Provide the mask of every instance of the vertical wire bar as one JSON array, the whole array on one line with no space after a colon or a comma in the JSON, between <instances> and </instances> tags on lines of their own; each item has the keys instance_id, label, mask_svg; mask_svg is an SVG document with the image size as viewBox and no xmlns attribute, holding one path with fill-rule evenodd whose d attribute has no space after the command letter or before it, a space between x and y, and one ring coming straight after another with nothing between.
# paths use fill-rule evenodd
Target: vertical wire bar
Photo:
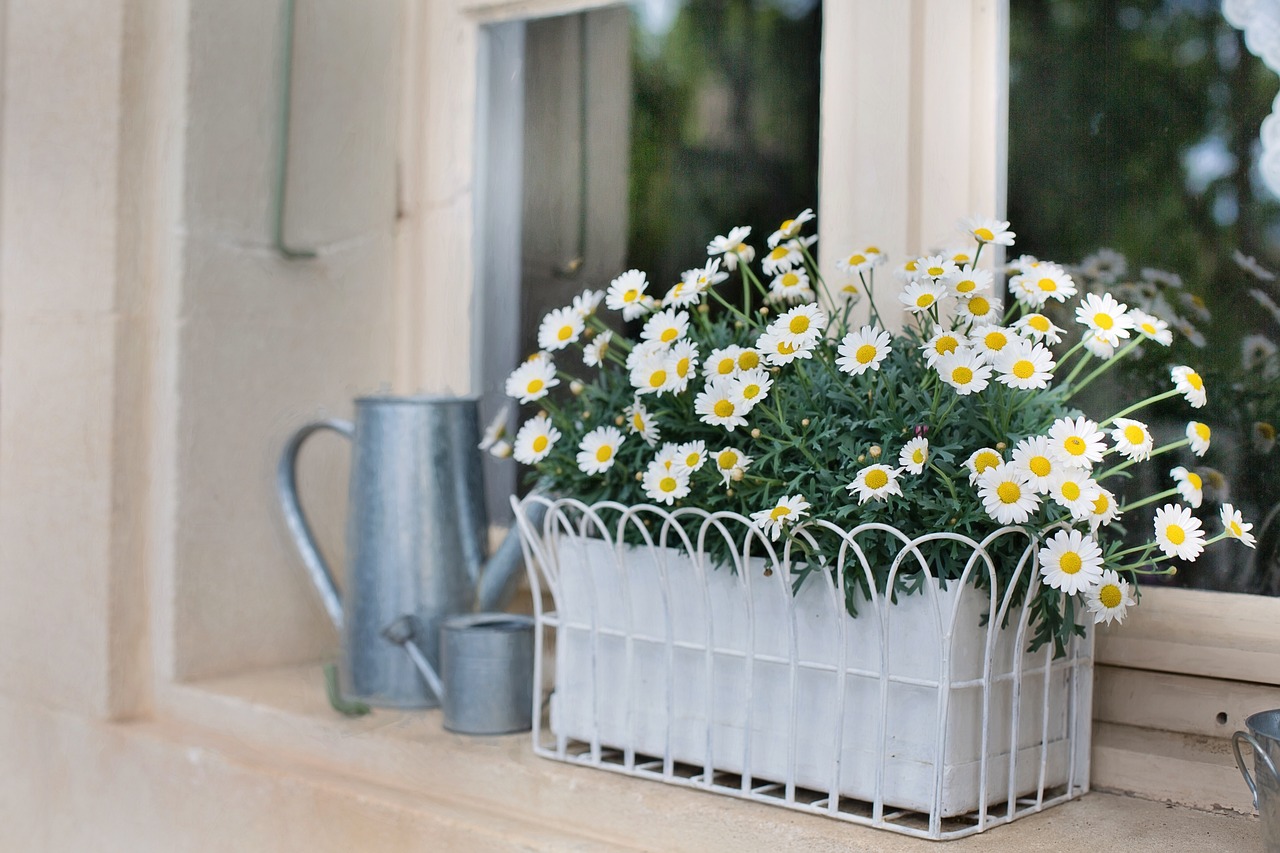
<instances>
[{"instance_id":1,"label":"vertical wire bar","mask_svg":"<svg viewBox=\"0 0 1280 853\"><path fill-rule=\"evenodd\" d=\"M1045 649L1045 661L1043 669L1042 710L1042 720L1040 746L1039 751L1040 763L1037 787L1036 808L1038 810L1043 807L1048 758L1049 740L1048 735L1052 672L1052 655L1053 647L1052 643L1047 643Z\"/></svg>"},{"instance_id":2,"label":"vertical wire bar","mask_svg":"<svg viewBox=\"0 0 1280 853\"><path fill-rule=\"evenodd\" d=\"M756 663L755 636L755 610L751 579L750 548L752 533L748 532L744 538L743 562L744 570L740 573L741 585L744 589L747 632L743 658L746 670L745 675L745 721L743 737L743 747L741 781L741 790L749 796L752 788L752 771L751 767L754 713L754 679Z\"/></svg>"},{"instance_id":3,"label":"vertical wire bar","mask_svg":"<svg viewBox=\"0 0 1280 853\"><path fill-rule=\"evenodd\" d=\"M987 816L988 762L991 717L990 708L993 658L996 639L1007 608L1007 600L1003 601L998 614L995 606L998 593L994 567L985 548L980 546L974 553L987 570L991 588L988 622L984 650L982 683L981 688L981 723L979 773L978 826L985 830ZM1014 586L1011 582L1010 591L1005 592L1006 600Z\"/></svg>"},{"instance_id":4,"label":"vertical wire bar","mask_svg":"<svg viewBox=\"0 0 1280 853\"><path fill-rule=\"evenodd\" d=\"M675 723L675 694L674 627L674 618L671 606L671 595L668 556L677 556L665 545L667 529L664 525L662 539L661 556L655 548L656 565L659 573L660 589L664 621L664 639L665 683L667 702L667 712L664 725L664 741L663 752L665 769L667 759L672 753L672 733ZM634 748L630 760L634 766ZM689 561L694 561L690 554Z\"/></svg>"},{"instance_id":5,"label":"vertical wire bar","mask_svg":"<svg viewBox=\"0 0 1280 853\"><path fill-rule=\"evenodd\" d=\"M714 721L715 717L714 684L715 668L713 610L711 604L710 593L703 542L704 526L699 535L699 557L693 561L703 602L704 654L704 674L705 696L704 700L705 744L703 767L704 787L712 788L714 774ZM673 768L669 749L664 761L664 778L670 778Z\"/></svg>"},{"instance_id":6,"label":"vertical wire bar","mask_svg":"<svg viewBox=\"0 0 1280 853\"><path fill-rule=\"evenodd\" d=\"M787 803L794 804L796 781L796 736L798 728L796 721L798 688L799 651L798 647L796 598L792 590L790 572L792 564L791 553L791 541L784 547L782 563L775 566L775 575L778 579L777 587L782 598L782 604L789 617L788 677L789 697L786 731L787 739L787 755L785 780L785 798Z\"/></svg>"},{"instance_id":7,"label":"vertical wire bar","mask_svg":"<svg viewBox=\"0 0 1280 853\"><path fill-rule=\"evenodd\" d=\"M946 749L951 686L952 639L958 607L964 591L962 582L952 609L950 626L944 623L941 610L942 605L936 580L926 566L922 569L927 593L933 605L938 630L939 650L939 664L937 688L937 715L935 740L934 789L929 825L930 838L938 838L941 831L942 791L947 762Z\"/></svg>"},{"instance_id":8,"label":"vertical wire bar","mask_svg":"<svg viewBox=\"0 0 1280 853\"><path fill-rule=\"evenodd\" d=\"M875 754L876 770L872 817L875 825L884 825L884 782L887 756L888 672L889 667L888 654L888 644L889 610L896 567L899 558L895 558L895 565L891 567L884 595L879 603L880 634L879 711L877 718L877 739L878 747Z\"/></svg>"},{"instance_id":9,"label":"vertical wire bar","mask_svg":"<svg viewBox=\"0 0 1280 853\"><path fill-rule=\"evenodd\" d=\"M838 632L837 667L835 675L836 693L836 741L833 756L827 810L833 816L839 813L842 765L846 731L846 716L848 624L850 617L846 610L844 595L845 585L845 561L849 540L845 540L838 553L835 582L832 591L834 619L837 623ZM824 571L824 579L831 583L829 574Z\"/></svg>"},{"instance_id":10,"label":"vertical wire bar","mask_svg":"<svg viewBox=\"0 0 1280 853\"><path fill-rule=\"evenodd\" d=\"M590 753L592 763L598 766L601 762L601 740L600 733L602 693L600 686L600 642L599 623L600 619L598 593L593 575L589 566L583 572L587 580L587 585L589 590L588 599L591 674L590 681L591 703L591 728ZM580 559L583 554L583 549L579 548L578 553ZM615 550L615 563L617 558Z\"/></svg>"}]
</instances>

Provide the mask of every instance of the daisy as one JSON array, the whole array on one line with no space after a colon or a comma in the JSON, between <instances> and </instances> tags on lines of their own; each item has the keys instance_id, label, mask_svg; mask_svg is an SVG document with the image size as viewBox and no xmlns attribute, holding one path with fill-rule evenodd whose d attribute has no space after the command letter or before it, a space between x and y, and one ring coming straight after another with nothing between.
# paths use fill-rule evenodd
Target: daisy
<instances>
[{"instance_id":1,"label":"daisy","mask_svg":"<svg viewBox=\"0 0 1280 853\"><path fill-rule=\"evenodd\" d=\"M762 270L769 275L775 275L789 270L803 263L803 258L800 242L792 240L772 248L762 261Z\"/></svg>"},{"instance_id":2,"label":"daisy","mask_svg":"<svg viewBox=\"0 0 1280 853\"><path fill-rule=\"evenodd\" d=\"M817 339L795 341L794 337L788 332L778 331L772 324L759 338L756 343L769 365L783 366L798 358L808 359L812 357L812 350L816 345Z\"/></svg>"},{"instance_id":3,"label":"daisy","mask_svg":"<svg viewBox=\"0 0 1280 853\"><path fill-rule=\"evenodd\" d=\"M820 337L828 322L828 318L818 306L810 304L795 307L783 313L770 326L770 330L783 335L788 342L798 347L806 347L815 343Z\"/></svg>"},{"instance_id":4,"label":"daisy","mask_svg":"<svg viewBox=\"0 0 1280 853\"><path fill-rule=\"evenodd\" d=\"M1105 526L1111 523L1121 515L1118 503L1113 493L1103 487L1098 487L1098 495L1094 500L1089 510L1088 517L1092 527Z\"/></svg>"},{"instance_id":5,"label":"daisy","mask_svg":"<svg viewBox=\"0 0 1280 853\"><path fill-rule=\"evenodd\" d=\"M647 279L644 273L633 268L613 279L606 293L605 304L610 310L621 311L625 320L633 320L644 314L647 309L643 298L648 287Z\"/></svg>"},{"instance_id":6,"label":"daisy","mask_svg":"<svg viewBox=\"0 0 1280 853\"><path fill-rule=\"evenodd\" d=\"M1052 450L1064 464L1091 471L1094 464L1102 461L1105 450L1104 436L1095 422L1082 416L1074 419L1068 417L1058 419L1049 430L1049 438Z\"/></svg>"},{"instance_id":7,"label":"daisy","mask_svg":"<svg viewBox=\"0 0 1280 853\"><path fill-rule=\"evenodd\" d=\"M1040 573L1046 584L1069 595L1084 591L1095 585L1101 578L1103 561L1101 548L1091 536L1072 530L1058 530L1039 552Z\"/></svg>"},{"instance_id":8,"label":"daisy","mask_svg":"<svg viewBox=\"0 0 1280 853\"><path fill-rule=\"evenodd\" d=\"M1093 255L1086 257L1081 263L1081 273L1086 276L1105 283L1115 282L1127 273L1127 261L1124 255L1114 250L1107 248L1101 248Z\"/></svg>"},{"instance_id":9,"label":"daisy","mask_svg":"<svg viewBox=\"0 0 1280 853\"><path fill-rule=\"evenodd\" d=\"M603 366L608 348L613 336L612 331L604 330L583 347L583 363L589 367Z\"/></svg>"},{"instance_id":10,"label":"daisy","mask_svg":"<svg viewBox=\"0 0 1280 853\"><path fill-rule=\"evenodd\" d=\"M657 421L647 410L641 401L637 397L632 405L627 407L624 412L629 432L640 436L651 447L655 445L660 434L660 430Z\"/></svg>"},{"instance_id":11,"label":"daisy","mask_svg":"<svg viewBox=\"0 0 1280 853\"><path fill-rule=\"evenodd\" d=\"M738 226L731 229L727 235L716 237L707 244L706 251L709 256L723 255L728 265L730 256L737 256L745 247L744 242L751 232L751 228L747 226Z\"/></svg>"},{"instance_id":12,"label":"daisy","mask_svg":"<svg viewBox=\"0 0 1280 853\"><path fill-rule=\"evenodd\" d=\"M1111 437L1117 451L1126 458L1137 461L1143 461L1150 457L1153 447L1153 437L1146 425L1138 421L1125 418L1116 418L1114 422L1116 426L1111 432Z\"/></svg>"},{"instance_id":13,"label":"daisy","mask_svg":"<svg viewBox=\"0 0 1280 853\"><path fill-rule=\"evenodd\" d=\"M872 499L885 500L890 495L902 495L897 479L900 470L881 464L873 464L861 469L856 476L854 481L845 487L852 493L857 493L860 505Z\"/></svg>"},{"instance_id":14,"label":"daisy","mask_svg":"<svg viewBox=\"0 0 1280 853\"><path fill-rule=\"evenodd\" d=\"M617 450L625 440L625 436L614 426L603 426L592 430L585 435L579 445L576 461L579 469L587 475L601 474L613 466Z\"/></svg>"},{"instance_id":15,"label":"daisy","mask_svg":"<svg viewBox=\"0 0 1280 853\"><path fill-rule=\"evenodd\" d=\"M705 463L707 458L705 443L699 440L678 445L675 449L676 462L692 473L701 469Z\"/></svg>"},{"instance_id":16,"label":"daisy","mask_svg":"<svg viewBox=\"0 0 1280 853\"><path fill-rule=\"evenodd\" d=\"M1255 451L1264 455L1269 454L1276 444L1276 428L1271 424L1264 421L1257 421L1252 425L1251 434L1251 444ZM1197 424L1196 427L1203 427L1202 439L1207 451L1209 431L1207 425ZM1192 449L1195 450L1196 442L1193 438L1192 443Z\"/></svg>"},{"instance_id":17,"label":"daisy","mask_svg":"<svg viewBox=\"0 0 1280 853\"><path fill-rule=\"evenodd\" d=\"M724 486L728 487L736 475L739 480L752 462L752 458L736 449L726 447L716 452L715 457L718 472L722 477Z\"/></svg>"},{"instance_id":18,"label":"daisy","mask_svg":"<svg viewBox=\"0 0 1280 853\"><path fill-rule=\"evenodd\" d=\"M993 281L993 274L988 270L961 270L946 279L946 283L950 292L954 295L964 298L970 298L991 288Z\"/></svg>"},{"instance_id":19,"label":"daisy","mask_svg":"<svg viewBox=\"0 0 1280 853\"><path fill-rule=\"evenodd\" d=\"M670 361L675 375L675 379L673 391L678 394L685 391L691 378L695 375L698 361L698 345L690 340L685 339L677 342L670 351Z\"/></svg>"},{"instance_id":20,"label":"daisy","mask_svg":"<svg viewBox=\"0 0 1280 853\"><path fill-rule=\"evenodd\" d=\"M921 275L918 259L911 259L906 261L898 268L894 272L895 277L905 282L915 282Z\"/></svg>"},{"instance_id":21,"label":"daisy","mask_svg":"<svg viewBox=\"0 0 1280 853\"><path fill-rule=\"evenodd\" d=\"M1040 505L1040 500L1031 482L1031 477L1027 472L1006 463L1002 463L980 474L978 485L978 492L987 513L1000 524L1023 524L1030 516Z\"/></svg>"},{"instance_id":22,"label":"daisy","mask_svg":"<svg viewBox=\"0 0 1280 853\"><path fill-rule=\"evenodd\" d=\"M526 361L510 374L505 383L505 392L507 396L518 399L521 404L533 402L547 395L550 388L560 384L554 365L549 358L536 358Z\"/></svg>"},{"instance_id":23,"label":"daisy","mask_svg":"<svg viewBox=\"0 0 1280 853\"><path fill-rule=\"evenodd\" d=\"M1151 314L1135 309L1130 312L1134 329L1144 337L1167 347L1171 345L1173 337L1167 322Z\"/></svg>"},{"instance_id":24,"label":"daisy","mask_svg":"<svg viewBox=\"0 0 1280 853\"><path fill-rule=\"evenodd\" d=\"M952 275L959 271L955 262L941 255L936 255L918 259L915 263L919 277L932 279L934 282Z\"/></svg>"},{"instance_id":25,"label":"daisy","mask_svg":"<svg viewBox=\"0 0 1280 853\"><path fill-rule=\"evenodd\" d=\"M481 440L476 447L483 452L489 450L500 441L504 441L508 436L508 422L511 406L507 403L493 418L484 430Z\"/></svg>"},{"instance_id":26,"label":"daisy","mask_svg":"<svg viewBox=\"0 0 1280 853\"><path fill-rule=\"evenodd\" d=\"M976 485L981 475L988 470L1004 463L1004 459L999 452L992 448L981 448L969 456L964 465L970 470L969 480L971 484Z\"/></svg>"},{"instance_id":27,"label":"daisy","mask_svg":"<svg viewBox=\"0 0 1280 853\"><path fill-rule=\"evenodd\" d=\"M1053 456L1047 438L1038 435L1021 440L1014 448L1011 455L1011 465L1028 473L1031 484L1039 494L1047 494L1061 466Z\"/></svg>"},{"instance_id":28,"label":"daisy","mask_svg":"<svg viewBox=\"0 0 1280 853\"><path fill-rule=\"evenodd\" d=\"M947 291L946 287L934 281L923 278L908 285L899 295L899 300L906 306L907 310L913 313L919 313L934 307L941 298L946 295Z\"/></svg>"},{"instance_id":29,"label":"daisy","mask_svg":"<svg viewBox=\"0 0 1280 853\"><path fill-rule=\"evenodd\" d=\"M1085 350L1095 357L1105 360L1111 358L1116 353L1116 346L1110 342L1108 336L1086 329L1082 341Z\"/></svg>"},{"instance_id":30,"label":"daisy","mask_svg":"<svg viewBox=\"0 0 1280 853\"><path fill-rule=\"evenodd\" d=\"M921 348L929 365L935 367L938 359L957 350L967 342L967 338L955 332L942 329L936 331L933 335Z\"/></svg>"},{"instance_id":31,"label":"daisy","mask_svg":"<svg viewBox=\"0 0 1280 853\"><path fill-rule=\"evenodd\" d=\"M669 308L683 308L693 306L701 302L702 292L695 281L683 279L673 286L663 298L663 305Z\"/></svg>"},{"instance_id":32,"label":"daisy","mask_svg":"<svg viewBox=\"0 0 1280 853\"><path fill-rule=\"evenodd\" d=\"M1201 422L1192 421L1187 424L1186 436L1189 441L1192 452L1198 457L1203 457L1208 451L1210 444L1211 430L1209 426Z\"/></svg>"},{"instance_id":33,"label":"daisy","mask_svg":"<svg viewBox=\"0 0 1280 853\"><path fill-rule=\"evenodd\" d=\"M501 459L511 458L513 451L513 447L509 440L501 439L494 443L487 451L496 458Z\"/></svg>"},{"instance_id":34,"label":"daisy","mask_svg":"<svg viewBox=\"0 0 1280 853\"><path fill-rule=\"evenodd\" d=\"M640 358L630 371L630 381L637 394L661 394L675 390L678 381L672 360L669 353L660 351L646 354Z\"/></svg>"},{"instance_id":35,"label":"daisy","mask_svg":"<svg viewBox=\"0 0 1280 853\"><path fill-rule=\"evenodd\" d=\"M1085 295L1075 310L1075 316L1078 323L1093 331L1095 335L1103 339L1112 346L1118 346L1121 339L1129 338L1129 331L1133 325L1132 319L1126 312L1127 305L1118 302L1108 294L1098 295L1090 293Z\"/></svg>"},{"instance_id":36,"label":"daisy","mask_svg":"<svg viewBox=\"0 0 1280 853\"><path fill-rule=\"evenodd\" d=\"M1041 265L1021 276L1022 280L1019 285L1022 292L1026 294L1026 301L1037 308L1043 305L1051 298L1061 303L1076 295L1077 289L1071 277L1066 271L1055 265Z\"/></svg>"},{"instance_id":37,"label":"daisy","mask_svg":"<svg viewBox=\"0 0 1280 853\"><path fill-rule=\"evenodd\" d=\"M958 268L963 268L972 264L974 260L974 254L968 249L961 248L957 249L949 249L942 254L956 264Z\"/></svg>"},{"instance_id":38,"label":"daisy","mask_svg":"<svg viewBox=\"0 0 1280 853\"><path fill-rule=\"evenodd\" d=\"M724 426L730 433L738 426L745 426L747 422L743 416L747 408L735 392L733 384L720 378L708 382L705 388L695 399L694 407L702 422L715 426Z\"/></svg>"},{"instance_id":39,"label":"daisy","mask_svg":"<svg viewBox=\"0 0 1280 853\"><path fill-rule=\"evenodd\" d=\"M1065 331L1058 327L1042 314L1038 313L1028 313L1020 318L1015 324L1014 328L1020 334L1033 340L1051 345L1059 344Z\"/></svg>"},{"instance_id":40,"label":"daisy","mask_svg":"<svg viewBox=\"0 0 1280 853\"><path fill-rule=\"evenodd\" d=\"M700 293L717 284L724 281L728 278L728 273L720 271L721 258L710 258L703 268L689 270L682 274L682 280L697 288Z\"/></svg>"},{"instance_id":41,"label":"daisy","mask_svg":"<svg viewBox=\"0 0 1280 853\"><path fill-rule=\"evenodd\" d=\"M1095 505L1103 490L1084 470L1063 465L1060 461L1056 460L1055 471L1049 481L1047 493L1051 500L1070 511L1074 519L1079 520L1089 519L1094 513Z\"/></svg>"},{"instance_id":42,"label":"daisy","mask_svg":"<svg viewBox=\"0 0 1280 853\"><path fill-rule=\"evenodd\" d=\"M802 516L806 515L810 505L801 494L781 496L774 507L752 513L751 518L753 525L765 533L770 535L771 540L776 541L779 537L785 525L798 521Z\"/></svg>"},{"instance_id":43,"label":"daisy","mask_svg":"<svg viewBox=\"0 0 1280 853\"><path fill-rule=\"evenodd\" d=\"M587 289L573 298L571 307L574 312L584 319L594 315L605 296L604 291Z\"/></svg>"},{"instance_id":44,"label":"daisy","mask_svg":"<svg viewBox=\"0 0 1280 853\"><path fill-rule=\"evenodd\" d=\"M997 373L996 380L1007 386L1020 389L1046 389L1053 377L1054 362L1052 354L1047 348L1038 343L1034 343L1018 337L996 355L993 366Z\"/></svg>"},{"instance_id":45,"label":"daisy","mask_svg":"<svg viewBox=\"0 0 1280 853\"><path fill-rule=\"evenodd\" d=\"M1154 524L1156 544L1167 557L1176 557L1187 560L1195 560L1204 549L1204 536L1201 530L1201 522L1191 514L1190 509L1172 504L1167 504L1156 511Z\"/></svg>"},{"instance_id":46,"label":"daisy","mask_svg":"<svg viewBox=\"0 0 1280 853\"><path fill-rule=\"evenodd\" d=\"M642 480L642 485L647 497L656 502L672 505L675 501L688 495L690 491L689 482L689 472L681 466L672 466L668 468L663 462L655 460L645 470Z\"/></svg>"},{"instance_id":47,"label":"daisy","mask_svg":"<svg viewBox=\"0 0 1280 853\"><path fill-rule=\"evenodd\" d=\"M980 295L976 295L966 299L961 299L957 309L958 316L974 325L984 325L997 323L1001 320L1003 307L1000 301L994 298Z\"/></svg>"},{"instance_id":48,"label":"daisy","mask_svg":"<svg viewBox=\"0 0 1280 853\"><path fill-rule=\"evenodd\" d=\"M1174 479L1176 488L1183 500L1192 508L1200 508L1203 498L1203 481L1200 475L1181 466L1171 469L1170 474Z\"/></svg>"},{"instance_id":49,"label":"daisy","mask_svg":"<svg viewBox=\"0 0 1280 853\"><path fill-rule=\"evenodd\" d=\"M969 338L970 343L982 354L985 360L994 361L994 358L1007 348L1017 338L1010 330L999 326L979 326L973 330Z\"/></svg>"},{"instance_id":50,"label":"daisy","mask_svg":"<svg viewBox=\"0 0 1280 853\"><path fill-rule=\"evenodd\" d=\"M989 384L992 369L985 363L980 354L970 349L962 347L951 353L938 359L934 366L942 379L950 385L962 396L981 391Z\"/></svg>"},{"instance_id":51,"label":"daisy","mask_svg":"<svg viewBox=\"0 0 1280 853\"><path fill-rule=\"evenodd\" d=\"M926 437L918 436L907 442L899 453L898 465L913 474L921 474L927 462L929 454L929 443Z\"/></svg>"},{"instance_id":52,"label":"daisy","mask_svg":"<svg viewBox=\"0 0 1280 853\"><path fill-rule=\"evenodd\" d=\"M761 355L759 351L753 348L739 348L737 355L737 363L739 371L750 370L760 366L761 359Z\"/></svg>"},{"instance_id":53,"label":"daisy","mask_svg":"<svg viewBox=\"0 0 1280 853\"><path fill-rule=\"evenodd\" d=\"M514 456L517 461L527 465L531 465L545 458L561 436L560 432L554 427L545 413L540 413L523 424L515 437Z\"/></svg>"},{"instance_id":54,"label":"daisy","mask_svg":"<svg viewBox=\"0 0 1280 853\"><path fill-rule=\"evenodd\" d=\"M773 379L767 370L763 368L755 368L748 371L743 371L729 380L730 391L744 403L744 413L766 398L773 384Z\"/></svg>"},{"instance_id":55,"label":"daisy","mask_svg":"<svg viewBox=\"0 0 1280 853\"><path fill-rule=\"evenodd\" d=\"M884 262L884 256L878 247L872 246L860 251L856 251L837 261L836 265L838 270L851 275L868 270Z\"/></svg>"},{"instance_id":56,"label":"daisy","mask_svg":"<svg viewBox=\"0 0 1280 853\"><path fill-rule=\"evenodd\" d=\"M861 292L857 284L853 282L846 282L835 292L840 296L849 304L855 304L861 299Z\"/></svg>"},{"instance_id":57,"label":"daisy","mask_svg":"<svg viewBox=\"0 0 1280 853\"><path fill-rule=\"evenodd\" d=\"M771 280L768 301L773 302L791 302L812 301L816 298L807 273L802 267L782 272Z\"/></svg>"},{"instance_id":58,"label":"daisy","mask_svg":"<svg viewBox=\"0 0 1280 853\"><path fill-rule=\"evenodd\" d=\"M1189 367L1185 366L1177 366L1171 369L1171 378L1175 385L1175 389L1182 394L1193 408L1200 408L1206 405L1207 397L1204 383L1199 374Z\"/></svg>"},{"instance_id":59,"label":"daisy","mask_svg":"<svg viewBox=\"0 0 1280 853\"><path fill-rule=\"evenodd\" d=\"M1096 624L1103 623L1122 622L1128 607L1135 605L1135 601L1131 596L1128 582L1120 578L1115 571L1109 569L1102 572L1097 585L1086 591L1086 602Z\"/></svg>"},{"instance_id":60,"label":"daisy","mask_svg":"<svg viewBox=\"0 0 1280 853\"><path fill-rule=\"evenodd\" d=\"M1024 274L1040 266L1057 266L1040 260L1032 255L1024 254L1006 264L1006 269L1010 274L1020 275Z\"/></svg>"},{"instance_id":61,"label":"daisy","mask_svg":"<svg viewBox=\"0 0 1280 853\"><path fill-rule=\"evenodd\" d=\"M767 241L767 245L771 248L775 247L784 240L792 240L798 236L804 223L814 220L814 214L811 209L807 208L793 219L784 220L776 231L771 234Z\"/></svg>"},{"instance_id":62,"label":"daisy","mask_svg":"<svg viewBox=\"0 0 1280 853\"><path fill-rule=\"evenodd\" d=\"M887 331L879 330L867 324L855 332L850 332L845 335L838 347L839 356L836 360L836 364L839 369L853 376L857 376L868 370L878 370L880 363L890 354L892 337Z\"/></svg>"},{"instance_id":63,"label":"daisy","mask_svg":"<svg viewBox=\"0 0 1280 853\"><path fill-rule=\"evenodd\" d=\"M1254 524L1244 522L1240 511L1235 510L1231 503L1224 503L1221 508L1220 518L1225 532L1229 538L1239 539L1246 547L1256 548L1256 538L1250 533Z\"/></svg>"},{"instance_id":64,"label":"daisy","mask_svg":"<svg viewBox=\"0 0 1280 853\"><path fill-rule=\"evenodd\" d=\"M670 345L687 335L689 324L689 314L685 311L662 310L652 315L646 322L641 333L642 340L659 342L664 345Z\"/></svg>"},{"instance_id":65,"label":"daisy","mask_svg":"<svg viewBox=\"0 0 1280 853\"><path fill-rule=\"evenodd\" d=\"M990 218L975 216L961 224L964 230L982 243L993 243L997 245L1010 246L1014 244L1015 233L1008 230L1010 223Z\"/></svg>"},{"instance_id":66,"label":"daisy","mask_svg":"<svg viewBox=\"0 0 1280 853\"><path fill-rule=\"evenodd\" d=\"M704 364L704 374L709 378L732 376L738 372L738 358L743 349L735 344L724 348L713 350Z\"/></svg>"}]
</instances>

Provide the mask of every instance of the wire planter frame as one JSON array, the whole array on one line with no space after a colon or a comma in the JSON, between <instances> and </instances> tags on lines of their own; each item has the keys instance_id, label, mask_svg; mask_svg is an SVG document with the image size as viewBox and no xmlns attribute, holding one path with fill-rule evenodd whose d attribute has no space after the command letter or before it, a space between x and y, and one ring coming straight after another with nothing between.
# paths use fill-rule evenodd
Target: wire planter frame
<instances>
[{"instance_id":1,"label":"wire planter frame","mask_svg":"<svg viewBox=\"0 0 1280 853\"><path fill-rule=\"evenodd\" d=\"M934 840L970 836L1088 792L1094 632L1072 640L1064 656L1054 659L1052 645L1029 653L1029 604L1039 587L1038 541L1022 528L1003 527L980 542L949 532L914 536L876 522L846 530L822 520L793 526L783 541L773 543L740 514L606 502L592 504L535 494L513 503L533 595L536 624L535 685L548 685L545 653L554 649L554 685L549 700L533 696L535 754L548 758L769 804ZM900 547L889 568L887 590L902 573L919 575L919 593L892 598L881 593L864 549L867 535L890 536ZM969 554L959 576L941 583L921 546L948 541L961 543ZM989 549L1005 535L1027 540L1007 588L1002 589ZM871 593L853 618L844 610L846 572L862 572ZM808 552L828 553L830 570L809 571L797 585ZM722 566L707 554L710 543L732 552ZM524 510L535 501L548 509L539 525ZM1026 595L1015 594L1025 573ZM555 609L542 606L545 589Z\"/></svg>"}]
</instances>

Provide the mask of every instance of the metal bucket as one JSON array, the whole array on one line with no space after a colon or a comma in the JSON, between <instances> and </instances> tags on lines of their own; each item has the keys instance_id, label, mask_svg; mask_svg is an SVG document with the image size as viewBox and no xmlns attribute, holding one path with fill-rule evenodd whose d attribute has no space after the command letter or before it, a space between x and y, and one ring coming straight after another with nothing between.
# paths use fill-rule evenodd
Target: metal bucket
<instances>
[{"instance_id":1,"label":"metal bucket","mask_svg":"<svg viewBox=\"0 0 1280 853\"><path fill-rule=\"evenodd\" d=\"M1248 731L1238 731L1233 734L1232 741L1236 762L1252 793L1255 807L1260 815L1264 850L1268 853L1280 853L1280 774L1276 773L1280 761L1280 708L1253 714L1245 720ZM1254 754L1254 771L1250 774L1240 749L1241 741L1249 742Z\"/></svg>"}]
</instances>

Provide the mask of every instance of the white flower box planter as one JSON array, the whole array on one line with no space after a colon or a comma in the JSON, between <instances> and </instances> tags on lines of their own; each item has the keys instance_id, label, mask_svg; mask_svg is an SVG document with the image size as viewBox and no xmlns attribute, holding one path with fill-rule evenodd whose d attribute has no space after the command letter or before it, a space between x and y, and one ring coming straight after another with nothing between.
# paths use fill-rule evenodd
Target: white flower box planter
<instances>
[{"instance_id":1,"label":"white flower box planter","mask_svg":"<svg viewBox=\"0 0 1280 853\"><path fill-rule=\"evenodd\" d=\"M1009 605L1007 627L982 625L982 614L1004 606L1004 590L979 590L970 582L989 573L988 561L976 542L964 583L950 582L944 590L930 577L922 594L861 604L858 618L848 617L834 583L816 571L792 596L791 556L783 543L765 542L738 516L711 518L700 511L600 505L555 500L538 531L517 508L535 594L546 585L556 610L537 613L540 644L555 634L555 686L550 702L549 738L535 726L535 748L541 754L937 838L965 836L1087 791L1092 672L1091 639L1074 642L1066 657L1054 661L1051 649L1025 652L1030 635L1021 602ZM718 567L696 547L708 537L728 537L738 552L737 567ZM625 524L637 530L649 518L652 545L636 547L618 543ZM842 531L810 529L824 543L856 542L867 530ZM924 564L920 552L906 546L898 559L905 573ZM865 571L858 551L849 547L841 558L842 571ZM1021 571L1034 571L1034 552L1028 552ZM688 553L664 546L685 540Z\"/></svg>"}]
</instances>

